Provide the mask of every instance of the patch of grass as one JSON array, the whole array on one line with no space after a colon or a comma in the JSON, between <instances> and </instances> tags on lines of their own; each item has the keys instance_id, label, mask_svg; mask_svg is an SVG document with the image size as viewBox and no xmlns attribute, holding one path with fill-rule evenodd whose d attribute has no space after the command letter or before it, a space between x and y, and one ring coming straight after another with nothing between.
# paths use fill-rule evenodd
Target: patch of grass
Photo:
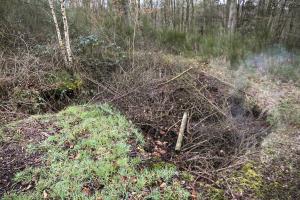
<instances>
[{"instance_id":1,"label":"patch of grass","mask_svg":"<svg viewBox=\"0 0 300 200\"><path fill-rule=\"evenodd\" d=\"M49 137L46 141L31 150L45 152L44 161L44 165L39 167L32 168L28 168L16 175L14 180L17 182L26 183L33 181L35 186L34 189L23 192L11 192L5 195L2 199L41 199L46 197L52 199L126 199L132 196L143 198L147 196L158 196L162 199L187 199L189 194L181 185L173 181L172 177L175 175L176 170L175 166L166 164L159 167L155 167L139 169L136 168L142 162L139 157L131 158L129 155L130 151L130 147L128 143L129 138L134 138L141 145L143 141L142 135L119 113L107 105L87 105L81 106L70 107L54 116L48 115L57 119L57 123L62 129L54 135ZM160 187L163 182L165 187Z\"/></svg>"},{"instance_id":2,"label":"patch of grass","mask_svg":"<svg viewBox=\"0 0 300 200\"><path fill-rule=\"evenodd\" d=\"M268 71L273 77L285 82L293 81L295 84L299 86L300 82L299 83L300 77L300 60L299 51L291 50L278 46L276 46L266 51L266 53L268 64L267 62Z\"/></svg>"},{"instance_id":3,"label":"patch of grass","mask_svg":"<svg viewBox=\"0 0 300 200\"><path fill-rule=\"evenodd\" d=\"M300 81L299 83L300 77L300 62L296 63L294 63L282 65L276 65L272 68L269 70L270 74L279 79L283 81L293 81L296 85L300 85Z\"/></svg>"},{"instance_id":4,"label":"patch of grass","mask_svg":"<svg viewBox=\"0 0 300 200\"><path fill-rule=\"evenodd\" d=\"M289 125L287 124L292 125L298 127L300 127L300 105L298 100L297 99L287 98L281 102L277 107L277 108L273 110L270 116L268 117L268 121L273 125L285 125L283 124Z\"/></svg>"},{"instance_id":5,"label":"patch of grass","mask_svg":"<svg viewBox=\"0 0 300 200\"><path fill-rule=\"evenodd\" d=\"M168 200L181 199L189 199L190 195L188 191L187 191L181 187L180 183L176 181L169 185L164 188L152 188L150 193L143 198L145 199L150 200L159 200L161 199ZM162 189L165 192L161 192Z\"/></svg>"}]
</instances>

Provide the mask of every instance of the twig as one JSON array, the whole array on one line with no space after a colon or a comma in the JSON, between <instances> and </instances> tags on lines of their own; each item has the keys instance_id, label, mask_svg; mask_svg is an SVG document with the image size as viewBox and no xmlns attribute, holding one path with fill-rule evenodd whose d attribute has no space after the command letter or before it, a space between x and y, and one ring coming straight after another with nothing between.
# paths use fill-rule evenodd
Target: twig
<instances>
[{"instance_id":1,"label":"twig","mask_svg":"<svg viewBox=\"0 0 300 200\"><path fill-rule=\"evenodd\" d=\"M225 85L226 85L233 88L238 90L238 91L243 93L252 97L253 97L255 96L242 89L238 88L234 85L233 84L221 79L222 78L219 78L209 73L202 70L200 72L207 76L209 76L219 81Z\"/></svg>"},{"instance_id":2,"label":"twig","mask_svg":"<svg viewBox=\"0 0 300 200\"><path fill-rule=\"evenodd\" d=\"M191 84L192 87L197 91L199 95L203 98L214 108L216 109L214 110L216 110L225 117L227 117L227 115L216 105L204 95L201 93L202 92L198 90L195 86Z\"/></svg>"},{"instance_id":3,"label":"twig","mask_svg":"<svg viewBox=\"0 0 300 200\"><path fill-rule=\"evenodd\" d=\"M189 113L185 112L184 113L181 124L179 132L177 141L175 149L176 151L180 151L182 145L183 135L186 127L188 114Z\"/></svg>"},{"instance_id":4,"label":"twig","mask_svg":"<svg viewBox=\"0 0 300 200\"><path fill-rule=\"evenodd\" d=\"M167 133L175 126L181 121L179 120L176 122L171 126L170 126L166 132Z\"/></svg>"},{"instance_id":5,"label":"twig","mask_svg":"<svg viewBox=\"0 0 300 200\"><path fill-rule=\"evenodd\" d=\"M132 93L136 92L137 90L138 89L142 87L143 86L139 86L130 91L120 96L118 96L110 100L109 102L112 102L123 98L131 94Z\"/></svg>"},{"instance_id":6,"label":"twig","mask_svg":"<svg viewBox=\"0 0 300 200\"><path fill-rule=\"evenodd\" d=\"M223 177L226 183L230 193L232 197L232 199L236 199L234 193L233 193L231 188L226 178L224 177Z\"/></svg>"},{"instance_id":7,"label":"twig","mask_svg":"<svg viewBox=\"0 0 300 200\"><path fill-rule=\"evenodd\" d=\"M116 95L116 93L117 92L113 91L107 87L95 80L82 74L81 76L91 82L99 86L113 95Z\"/></svg>"},{"instance_id":8,"label":"twig","mask_svg":"<svg viewBox=\"0 0 300 200\"><path fill-rule=\"evenodd\" d=\"M191 70L192 69L194 68L192 67L186 70L174 77L165 82L158 85L159 86L167 84L180 77Z\"/></svg>"},{"instance_id":9,"label":"twig","mask_svg":"<svg viewBox=\"0 0 300 200\"><path fill-rule=\"evenodd\" d=\"M194 125L193 128L197 127L198 125L210 117L216 114L218 112L212 112L214 113L210 114L203 118L198 122L196 122L198 123Z\"/></svg>"}]
</instances>

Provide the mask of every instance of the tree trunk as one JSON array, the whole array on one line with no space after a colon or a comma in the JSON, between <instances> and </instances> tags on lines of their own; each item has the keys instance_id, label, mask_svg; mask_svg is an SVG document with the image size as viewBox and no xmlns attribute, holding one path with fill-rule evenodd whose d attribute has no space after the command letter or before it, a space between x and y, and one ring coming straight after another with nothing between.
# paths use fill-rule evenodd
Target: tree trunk
<instances>
[{"instance_id":1,"label":"tree trunk","mask_svg":"<svg viewBox=\"0 0 300 200\"><path fill-rule=\"evenodd\" d=\"M61 51L61 53L63 57L65 64L68 65L68 61L67 58L64 44L62 38L61 34L57 20L56 15L54 9L54 5L53 0L48 0L51 11L51 12L53 19L56 30L58 40L60 49Z\"/></svg>"},{"instance_id":2,"label":"tree trunk","mask_svg":"<svg viewBox=\"0 0 300 200\"><path fill-rule=\"evenodd\" d=\"M68 63L70 66L72 63L72 55L70 43L69 32L68 24L67 19L65 7L65 0L60 0L61 10L63 22L64 28L65 43L66 51L67 51Z\"/></svg>"},{"instance_id":3,"label":"tree trunk","mask_svg":"<svg viewBox=\"0 0 300 200\"><path fill-rule=\"evenodd\" d=\"M191 2L191 10L192 8L191 13L191 18L190 22L192 31L194 30L194 25L195 27L194 20L195 22L194 17L194 9L195 11L194 4L194 0L190 0Z\"/></svg>"},{"instance_id":4,"label":"tree trunk","mask_svg":"<svg viewBox=\"0 0 300 200\"><path fill-rule=\"evenodd\" d=\"M186 23L185 21L186 25L186 33L189 29L190 23L190 15L189 17L190 11L190 1L188 0L186 0Z\"/></svg>"},{"instance_id":5,"label":"tree trunk","mask_svg":"<svg viewBox=\"0 0 300 200\"><path fill-rule=\"evenodd\" d=\"M184 22L185 22L184 18L185 14L184 16L185 12L184 14L185 9L184 4L184 0L182 3L181 16L181 31L184 32Z\"/></svg>"},{"instance_id":6,"label":"tree trunk","mask_svg":"<svg viewBox=\"0 0 300 200\"><path fill-rule=\"evenodd\" d=\"M123 16L125 20L126 25L129 26L131 25L130 16L130 9L129 0L122 0Z\"/></svg>"},{"instance_id":7,"label":"tree trunk","mask_svg":"<svg viewBox=\"0 0 300 200\"><path fill-rule=\"evenodd\" d=\"M235 31L237 20L237 4L236 0L231 0L229 12L228 26L227 26L229 31L231 32L229 33L233 33Z\"/></svg>"},{"instance_id":8,"label":"tree trunk","mask_svg":"<svg viewBox=\"0 0 300 200\"><path fill-rule=\"evenodd\" d=\"M175 0L170 0L171 8L171 14L172 24L173 30L176 30L175 14L174 9L175 11Z\"/></svg>"}]
</instances>

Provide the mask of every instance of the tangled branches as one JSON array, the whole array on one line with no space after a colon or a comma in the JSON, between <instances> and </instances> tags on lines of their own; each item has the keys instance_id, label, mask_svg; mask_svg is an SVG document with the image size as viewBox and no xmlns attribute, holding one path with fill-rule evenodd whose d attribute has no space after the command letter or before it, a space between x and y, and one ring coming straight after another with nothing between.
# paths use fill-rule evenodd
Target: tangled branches
<instances>
[{"instance_id":1,"label":"tangled branches","mask_svg":"<svg viewBox=\"0 0 300 200\"><path fill-rule=\"evenodd\" d=\"M236 94L232 94L230 88L219 80L205 74L201 69L205 63L198 63L186 70L185 65L176 64L178 65L171 64L159 56L153 57L144 57L137 59L137 65L133 68L128 69L124 72L116 72L113 76L113 80L110 85L100 85L101 91L93 100L109 101L121 110L130 119L142 129L144 133L154 141L147 141L151 144L149 150L151 152L158 148L156 144L161 142L166 145L158 147L163 148L162 152L168 152L163 157L175 163L180 167L208 180L213 181L215 173L239 164L244 160L246 154L250 153L256 146L259 142L259 137L261 137L266 130L266 125L263 120L255 118L251 111L244 108L244 104L243 99L239 99ZM182 151L177 155L174 150L180 119L185 111L189 112L188 124L183 144Z\"/></svg>"}]
</instances>

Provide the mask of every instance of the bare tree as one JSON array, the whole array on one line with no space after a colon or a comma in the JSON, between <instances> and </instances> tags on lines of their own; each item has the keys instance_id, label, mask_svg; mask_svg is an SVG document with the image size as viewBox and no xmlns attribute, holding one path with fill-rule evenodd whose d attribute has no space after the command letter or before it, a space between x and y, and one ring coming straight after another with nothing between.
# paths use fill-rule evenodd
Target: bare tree
<instances>
[{"instance_id":1,"label":"bare tree","mask_svg":"<svg viewBox=\"0 0 300 200\"><path fill-rule=\"evenodd\" d=\"M65 0L60 0L61 10L63 22L64 28L65 43L66 51L67 51L68 63L69 65L72 64L72 55L70 43L69 31L67 19L65 7Z\"/></svg>"},{"instance_id":2,"label":"bare tree","mask_svg":"<svg viewBox=\"0 0 300 200\"><path fill-rule=\"evenodd\" d=\"M227 26L229 31L232 33L235 31L237 20L237 1L235 0L231 0L230 2L229 13L228 24Z\"/></svg>"},{"instance_id":3,"label":"bare tree","mask_svg":"<svg viewBox=\"0 0 300 200\"><path fill-rule=\"evenodd\" d=\"M58 23L55 12L54 7L54 5L53 0L48 0L51 11L52 16L56 30L58 40L60 49L66 65L68 65L68 62L66 54L64 42L63 42L61 34Z\"/></svg>"}]
</instances>

